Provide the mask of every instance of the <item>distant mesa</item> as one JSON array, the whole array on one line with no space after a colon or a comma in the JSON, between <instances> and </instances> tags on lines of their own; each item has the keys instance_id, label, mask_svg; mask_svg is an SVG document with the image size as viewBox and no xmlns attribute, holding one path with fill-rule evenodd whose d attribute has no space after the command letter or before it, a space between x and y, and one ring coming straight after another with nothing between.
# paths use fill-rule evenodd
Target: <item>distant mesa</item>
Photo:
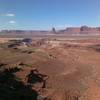
<instances>
[{"instance_id":1,"label":"distant mesa","mask_svg":"<svg viewBox=\"0 0 100 100\"><path fill-rule=\"evenodd\" d=\"M67 27L66 29L60 30L56 30L54 26L51 31L47 30L49 31L41 30L1 30L0 33L1 34L7 35L5 34L10 35L8 34L13 35L24 35L22 34L27 35L36 35L49 34L49 35L52 34L100 34L100 27L89 27L85 25L84 26L78 27Z\"/></svg>"},{"instance_id":2,"label":"distant mesa","mask_svg":"<svg viewBox=\"0 0 100 100\"><path fill-rule=\"evenodd\" d=\"M52 31L54 33L56 33L56 30L53 26Z\"/></svg>"},{"instance_id":3,"label":"distant mesa","mask_svg":"<svg viewBox=\"0 0 100 100\"><path fill-rule=\"evenodd\" d=\"M91 29L87 26L81 26L80 31L89 31Z\"/></svg>"}]
</instances>

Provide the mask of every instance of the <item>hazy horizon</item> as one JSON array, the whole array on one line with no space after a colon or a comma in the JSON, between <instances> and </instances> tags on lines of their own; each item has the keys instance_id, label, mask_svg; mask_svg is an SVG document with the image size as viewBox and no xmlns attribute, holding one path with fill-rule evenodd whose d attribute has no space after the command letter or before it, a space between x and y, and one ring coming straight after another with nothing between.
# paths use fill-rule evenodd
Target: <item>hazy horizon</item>
<instances>
[{"instance_id":1,"label":"hazy horizon","mask_svg":"<svg viewBox=\"0 0 100 100\"><path fill-rule=\"evenodd\" d=\"M15 30L28 31L52 31L53 29L54 28L55 28L56 31L65 30L68 28L80 28L84 26L88 27L89 28L100 28L100 26L92 26L82 25L80 26L71 26L56 28L58 27L49 27L48 29L0 29L0 31L6 30L9 31L15 31L13 30L17 31Z\"/></svg>"}]
</instances>

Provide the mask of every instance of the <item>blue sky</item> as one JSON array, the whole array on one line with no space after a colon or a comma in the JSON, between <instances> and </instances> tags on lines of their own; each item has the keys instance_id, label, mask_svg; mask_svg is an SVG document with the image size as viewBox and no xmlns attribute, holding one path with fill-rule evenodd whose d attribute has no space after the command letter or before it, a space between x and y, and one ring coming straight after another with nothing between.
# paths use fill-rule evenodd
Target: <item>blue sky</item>
<instances>
[{"instance_id":1,"label":"blue sky","mask_svg":"<svg viewBox=\"0 0 100 100\"><path fill-rule=\"evenodd\" d=\"M41 30L50 29L53 27L59 28L58 29L67 27L72 26L79 26L83 25L94 26L100 26L100 0L0 0L0 29L18 29L35 30Z\"/></svg>"}]
</instances>

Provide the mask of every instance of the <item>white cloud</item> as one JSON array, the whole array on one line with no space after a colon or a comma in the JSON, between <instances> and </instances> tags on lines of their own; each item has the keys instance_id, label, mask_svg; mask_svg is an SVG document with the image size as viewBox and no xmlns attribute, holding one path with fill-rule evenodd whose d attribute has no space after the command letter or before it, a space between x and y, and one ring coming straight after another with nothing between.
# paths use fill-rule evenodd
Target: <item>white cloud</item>
<instances>
[{"instance_id":1,"label":"white cloud","mask_svg":"<svg viewBox=\"0 0 100 100\"><path fill-rule=\"evenodd\" d=\"M8 22L11 24L15 24L17 22L13 20L12 20Z\"/></svg>"},{"instance_id":2,"label":"white cloud","mask_svg":"<svg viewBox=\"0 0 100 100\"><path fill-rule=\"evenodd\" d=\"M5 15L5 16L12 17L14 17L16 15L12 13L8 13L6 14Z\"/></svg>"},{"instance_id":3,"label":"white cloud","mask_svg":"<svg viewBox=\"0 0 100 100\"><path fill-rule=\"evenodd\" d=\"M15 15L14 13L6 13L4 14L0 14L0 16L12 17L16 16Z\"/></svg>"}]
</instances>

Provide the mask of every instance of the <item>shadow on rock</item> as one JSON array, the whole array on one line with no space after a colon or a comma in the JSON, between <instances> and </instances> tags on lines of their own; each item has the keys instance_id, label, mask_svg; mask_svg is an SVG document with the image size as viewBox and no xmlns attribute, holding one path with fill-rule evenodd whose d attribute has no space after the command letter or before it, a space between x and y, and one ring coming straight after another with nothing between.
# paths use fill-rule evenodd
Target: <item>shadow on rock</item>
<instances>
[{"instance_id":1,"label":"shadow on rock","mask_svg":"<svg viewBox=\"0 0 100 100\"><path fill-rule=\"evenodd\" d=\"M40 74L38 70L36 69L32 70L31 70L29 74L26 76L27 80L27 83L31 84L30 85L38 83L41 83L42 84L42 88L46 88L46 82L48 78L48 76L46 75Z\"/></svg>"},{"instance_id":2,"label":"shadow on rock","mask_svg":"<svg viewBox=\"0 0 100 100\"><path fill-rule=\"evenodd\" d=\"M18 79L15 75L16 72L20 70L16 68L12 68L14 69L5 69L4 71L0 72L0 100L37 100L38 93L34 90L32 88L30 85L25 85L22 81Z\"/></svg>"}]
</instances>

